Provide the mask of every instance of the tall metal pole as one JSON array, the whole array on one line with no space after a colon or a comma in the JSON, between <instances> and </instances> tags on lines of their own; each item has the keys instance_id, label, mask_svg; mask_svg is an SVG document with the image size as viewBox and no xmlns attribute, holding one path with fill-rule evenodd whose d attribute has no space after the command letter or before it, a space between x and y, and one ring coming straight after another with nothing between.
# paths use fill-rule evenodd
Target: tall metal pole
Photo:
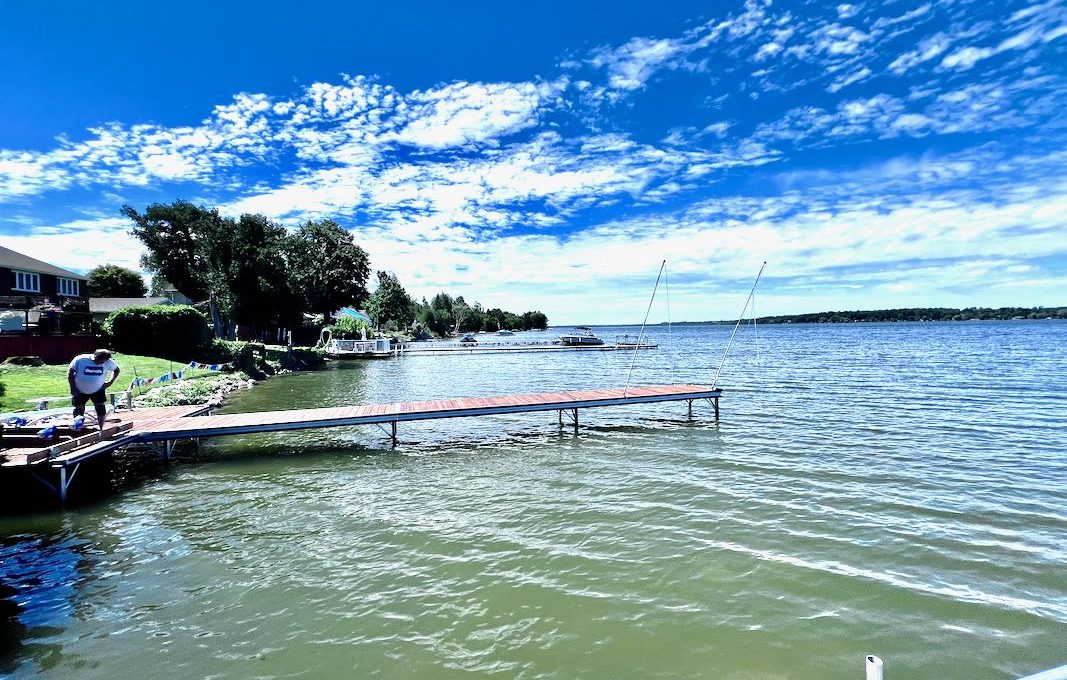
<instances>
[{"instance_id":1,"label":"tall metal pole","mask_svg":"<svg viewBox=\"0 0 1067 680\"><path fill-rule=\"evenodd\" d=\"M756 287L768 262L764 261L759 271L736 324L732 332L723 356L711 385L712 390L716 385L726 360L735 335L740 324L754 295Z\"/></svg>"},{"instance_id":2,"label":"tall metal pole","mask_svg":"<svg viewBox=\"0 0 1067 680\"><path fill-rule=\"evenodd\" d=\"M640 330L627 376L626 383L624 387L623 396L627 394L631 376L637 354L641 344L645 327L653 304L660 280L663 274L665 268L666 260L663 260L660 267L646 314Z\"/></svg>"}]
</instances>

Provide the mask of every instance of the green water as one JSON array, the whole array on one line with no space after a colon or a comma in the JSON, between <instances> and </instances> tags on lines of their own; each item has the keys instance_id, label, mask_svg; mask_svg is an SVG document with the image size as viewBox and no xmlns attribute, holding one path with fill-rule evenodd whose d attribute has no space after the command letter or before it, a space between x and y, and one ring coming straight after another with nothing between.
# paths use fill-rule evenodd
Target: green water
<instances>
[{"instance_id":1,"label":"green water","mask_svg":"<svg viewBox=\"0 0 1067 680\"><path fill-rule=\"evenodd\" d=\"M4 584L10 589L3 670L15 677L74 678L858 678L868 652L884 657L890 678L1009 678L1067 662L1067 429L1065 419L1067 324L1006 323L764 327L757 345L745 334L724 378L723 418L716 426L706 406L687 419L684 403L585 411L579 433L559 428L554 413L400 425L401 447L390 452L386 435L372 427L244 437L212 442L199 456L187 449L172 469L137 480L106 501L62 513L1 521ZM633 356L616 352L560 355L429 357L347 364L326 371L276 378L233 399L226 410L236 411L622 385ZM691 327L658 332L664 347L637 356L636 382L708 382L730 329Z\"/></svg>"}]
</instances>

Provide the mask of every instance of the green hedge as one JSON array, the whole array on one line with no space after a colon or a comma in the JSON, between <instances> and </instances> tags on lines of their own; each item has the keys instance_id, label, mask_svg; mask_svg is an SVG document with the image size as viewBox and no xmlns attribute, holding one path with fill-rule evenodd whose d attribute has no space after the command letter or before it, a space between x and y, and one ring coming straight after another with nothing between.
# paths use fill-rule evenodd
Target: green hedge
<instances>
[{"instance_id":1,"label":"green hedge","mask_svg":"<svg viewBox=\"0 0 1067 680\"><path fill-rule=\"evenodd\" d=\"M208 342L209 335L208 320L205 315L192 307L183 305L172 306L132 307L117 310L111 313L104 324L104 330L111 338L113 348L119 352L165 358L185 362L194 360Z\"/></svg>"}]
</instances>

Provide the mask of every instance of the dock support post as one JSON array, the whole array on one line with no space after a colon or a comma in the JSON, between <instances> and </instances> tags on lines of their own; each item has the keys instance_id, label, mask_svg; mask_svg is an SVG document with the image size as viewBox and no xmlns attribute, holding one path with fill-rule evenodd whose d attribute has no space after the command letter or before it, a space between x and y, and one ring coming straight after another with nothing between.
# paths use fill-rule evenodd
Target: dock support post
<instances>
[{"instance_id":1,"label":"dock support post","mask_svg":"<svg viewBox=\"0 0 1067 680\"><path fill-rule=\"evenodd\" d=\"M562 415L563 411L561 408L559 411L558 409L558 416L559 428L562 430L564 424L563 423Z\"/></svg>"},{"instance_id":2,"label":"dock support post","mask_svg":"<svg viewBox=\"0 0 1067 680\"><path fill-rule=\"evenodd\" d=\"M67 470L65 466L59 468L59 480L58 491L60 503L66 505L68 485Z\"/></svg>"},{"instance_id":3,"label":"dock support post","mask_svg":"<svg viewBox=\"0 0 1067 680\"><path fill-rule=\"evenodd\" d=\"M689 420L692 420L693 414L693 409L692 411L693 403L693 399L689 399L685 401L687 401L688 411L688 416Z\"/></svg>"},{"instance_id":4,"label":"dock support post","mask_svg":"<svg viewBox=\"0 0 1067 680\"><path fill-rule=\"evenodd\" d=\"M392 433L391 437L391 441L392 449L396 449L398 441L397 438L397 421L392 421L391 426Z\"/></svg>"},{"instance_id":5,"label":"dock support post","mask_svg":"<svg viewBox=\"0 0 1067 680\"><path fill-rule=\"evenodd\" d=\"M573 418L574 430L575 434L578 434L579 426L578 413L578 409L574 407L573 412Z\"/></svg>"},{"instance_id":6,"label":"dock support post","mask_svg":"<svg viewBox=\"0 0 1067 680\"><path fill-rule=\"evenodd\" d=\"M169 463L170 458L173 452L176 440L168 439L164 441L164 450L163 459L164 463Z\"/></svg>"},{"instance_id":7,"label":"dock support post","mask_svg":"<svg viewBox=\"0 0 1067 680\"><path fill-rule=\"evenodd\" d=\"M714 413L716 422L718 422L720 416L719 401L719 397L714 397L712 401L713 401Z\"/></svg>"}]
</instances>

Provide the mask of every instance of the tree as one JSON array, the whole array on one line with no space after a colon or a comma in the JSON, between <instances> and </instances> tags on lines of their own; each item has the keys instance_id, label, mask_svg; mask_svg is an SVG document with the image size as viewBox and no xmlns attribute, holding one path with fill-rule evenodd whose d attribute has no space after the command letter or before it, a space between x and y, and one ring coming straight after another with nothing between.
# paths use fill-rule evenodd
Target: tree
<instances>
[{"instance_id":1,"label":"tree","mask_svg":"<svg viewBox=\"0 0 1067 680\"><path fill-rule=\"evenodd\" d=\"M208 279L211 289L217 292L220 311L234 323L251 326L258 330L275 323L291 326L298 319L301 306L300 301L289 281L288 263L284 255L288 237L286 230L262 215L243 214L236 220L224 219L225 234L209 234L213 247L205 256L208 263Z\"/></svg>"},{"instance_id":2,"label":"tree","mask_svg":"<svg viewBox=\"0 0 1067 680\"><path fill-rule=\"evenodd\" d=\"M148 292L142 277L138 272L114 264L106 264L95 267L88 272L87 292L90 297L117 297L121 298L144 297Z\"/></svg>"},{"instance_id":3,"label":"tree","mask_svg":"<svg viewBox=\"0 0 1067 680\"><path fill-rule=\"evenodd\" d=\"M157 274L174 285L177 290L193 300L204 300L209 296L208 267L207 256L220 238L226 238L226 220L220 216L217 210L194 205L186 201L179 200L169 204L151 204L142 215L127 204L122 207L121 213L135 223L131 231L145 246L147 251L140 260L145 269Z\"/></svg>"},{"instance_id":4,"label":"tree","mask_svg":"<svg viewBox=\"0 0 1067 680\"><path fill-rule=\"evenodd\" d=\"M322 313L327 324L332 313L346 305L357 307L367 298L367 281L370 274L369 259L367 253L355 243L351 234L332 220L326 219L318 222L310 221L301 227L289 240L287 249L293 285L303 296L309 310Z\"/></svg>"},{"instance_id":5,"label":"tree","mask_svg":"<svg viewBox=\"0 0 1067 680\"><path fill-rule=\"evenodd\" d=\"M145 244L147 251L141 263L158 278L171 282L177 290L193 300L209 299L217 337L234 322L260 329L271 323L289 325L300 316L301 305L289 280L288 260L285 256L287 231L261 215L243 215L237 220L222 217L218 211L176 200L173 204L155 204L148 206L143 215L127 205L121 211L135 223L131 232Z\"/></svg>"},{"instance_id":6,"label":"tree","mask_svg":"<svg viewBox=\"0 0 1067 680\"><path fill-rule=\"evenodd\" d=\"M414 305L410 296L400 283L396 275L382 271L377 271L378 285L368 304L368 310L371 316L379 326L386 326L392 321L399 327L405 327L412 321L414 316L413 309Z\"/></svg>"}]
</instances>

